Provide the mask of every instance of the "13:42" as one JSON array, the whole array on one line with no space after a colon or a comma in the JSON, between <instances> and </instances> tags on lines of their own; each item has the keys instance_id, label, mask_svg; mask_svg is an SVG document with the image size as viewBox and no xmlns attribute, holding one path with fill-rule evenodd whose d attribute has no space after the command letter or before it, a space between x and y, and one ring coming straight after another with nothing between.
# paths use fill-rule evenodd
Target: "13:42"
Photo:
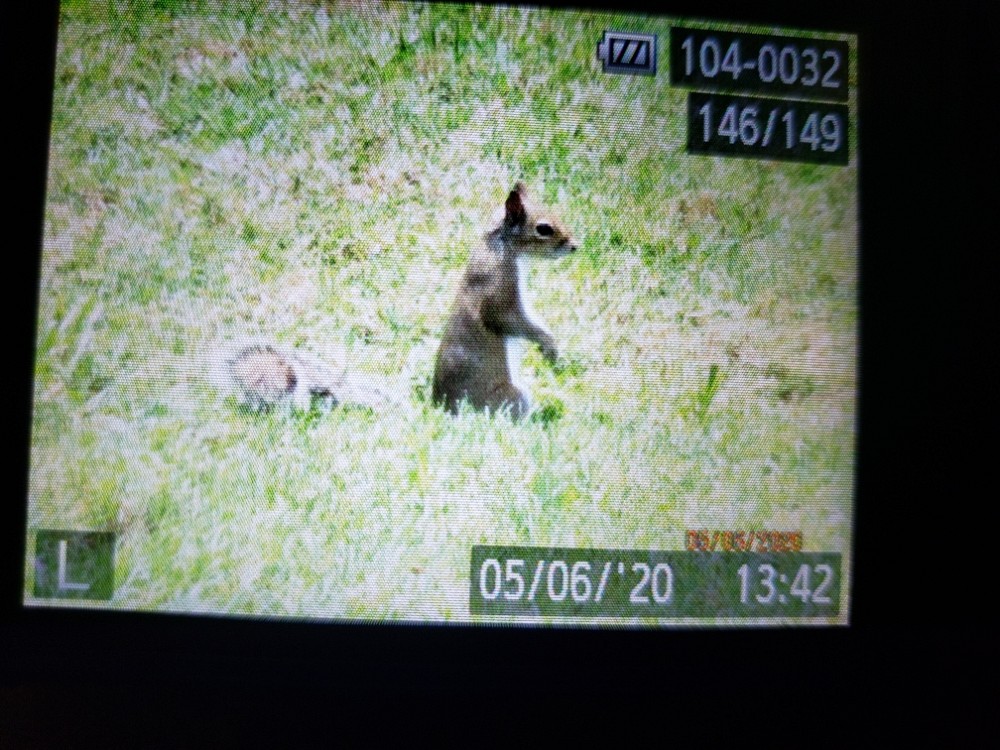
<instances>
[{"instance_id":1,"label":"13:42","mask_svg":"<svg viewBox=\"0 0 1000 750\"><path fill-rule=\"evenodd\" d=\"M834 571L832 566L824 563L813 565L803 563L799 565L793 576L780 572L775 566L768 563L761 563L754 568L749 564L742 565L737 571L740 581L740 603L745 604L757 603L763 605L786 604L790 598L795 598L806 604L828 605L832 603L829 593L834 580Z\"/></svg>"}]
</instances>

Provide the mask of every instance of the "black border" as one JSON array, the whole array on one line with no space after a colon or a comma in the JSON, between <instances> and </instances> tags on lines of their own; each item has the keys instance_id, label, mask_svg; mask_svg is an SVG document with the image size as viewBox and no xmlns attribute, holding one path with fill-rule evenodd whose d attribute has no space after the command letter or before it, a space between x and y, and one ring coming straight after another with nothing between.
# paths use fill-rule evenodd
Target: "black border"
<instances>
[{"instance_id":1,"label":"black border","mask_svg":"<svg viewBox=\"0 0 1000 750\"><path fill-rule=\"evenodd\" d=\"M728 720L743 717L741 736L820 744L839 736L862 738L858 715L876 719L884 732L900 726L940 732L952 742L974 727L987 706L972 677L997 650L987 640L986 593L995 589L978 569L977 552L993 542L982 521L992 506L985 447L991 427L985 405L992 381L985 354L995 335L983 332L989 295L986 259L996 244L994 189L996 139L974 115L996 86L989 78L987 31L997 18L990 5L967 1L934 8L854 2L821 5L782 1L755 8L733 0L613 3L615 9L860 34L861 378L852 623L848 628L634 632L323 624L61 610L24 610L21 605L32 359L57 11L53 0L5 5L0 13L8 102L4 143L8 196L3 200L8 393L6 416L10 486L0 511L0 718L0 734L29 746L125 727L252 740L261 705L289 719L273 725L283 733L312 723L368 721L376 732L393 720L427 725L426 707L440 707L441 721L480 728L463 745L528 718L600 717L613 709L645 709L638 726L668 721L662 740L675 738L673 720L709 715L715 722L701 725L704 741L717 741ZM577 8L613 4L575 2Z\"/></svg>"}]
</instances>

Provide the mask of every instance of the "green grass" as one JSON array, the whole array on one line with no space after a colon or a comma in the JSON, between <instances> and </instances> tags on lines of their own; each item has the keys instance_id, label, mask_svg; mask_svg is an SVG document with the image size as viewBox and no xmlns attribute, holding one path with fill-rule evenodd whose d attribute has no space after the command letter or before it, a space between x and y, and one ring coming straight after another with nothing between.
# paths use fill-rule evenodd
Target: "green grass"
<instances>
[{"instance_id":1,"label":"green grass","mask_svg":"<svg viewBox=\"0 0 1000 750\"><path fill-rule=\"evenodd\" d=\"M804 530L807 551L850 551L857 305L857 169L685 155L685 92L671 88L665 67L656 78L602 75L594 58L596 41L607 27L668 33L669 22L635 17L391 4L369 8L317 5L261 10L252 4L168 3L64 5L59 42L36 366L29 523L32 528L86 528L118 531L115 608L329 617L458 620L467 618L469 548L478 543L678 549L688 528ZM428 403L434 355L464 262L517 178L562 216L582 247L574 257L536 265L530 281L534 307L555 333L563 359L555 369L527 346L523 369L539 412L522 424L470 412L452 418ZM271 341L306 351L398 397L381 408L250 415L240 410L223 374L225 358L245 340Z\"/></svg>"}]
</instances>

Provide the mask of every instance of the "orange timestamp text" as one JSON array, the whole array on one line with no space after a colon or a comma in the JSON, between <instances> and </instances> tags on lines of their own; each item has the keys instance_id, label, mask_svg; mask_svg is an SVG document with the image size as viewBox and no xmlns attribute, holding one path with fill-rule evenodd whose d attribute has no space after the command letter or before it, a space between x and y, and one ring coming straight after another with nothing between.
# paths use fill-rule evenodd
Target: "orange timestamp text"
<instances>
[{"instance_id":1,"label":"orange timestamp text","mask_svg":"<svg viewBox=\"0 0 1000 750\"><path fill-rule=\"evenodd\" d=\"M701 530L686 530L686 550L698 552L747 552L770 553L801 552L803 547L803 531L780 531L766 530L748 531L714 530L699 529Z\"/></svg>"}]
</instances>

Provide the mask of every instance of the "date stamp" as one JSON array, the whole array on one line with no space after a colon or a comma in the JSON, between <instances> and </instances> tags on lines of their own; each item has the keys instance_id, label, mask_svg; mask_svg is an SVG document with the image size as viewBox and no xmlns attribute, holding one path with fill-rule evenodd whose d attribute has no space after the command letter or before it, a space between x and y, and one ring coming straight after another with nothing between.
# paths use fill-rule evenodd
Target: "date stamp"
<instances>
[{"instance_id":1,"label":"date stamp","mask_svg":"<svg viewBox=\"0 0 1000 750\"><path fill-rule=\"evenodd\" d=\"M794 531L746 530L737 531L729 530L703 530L687 530L686 535L686 550L693 552L745 552L768 553L797 553L803 550L803 534L802 530Z\"/></svg>"},{"instance_id":2,"label":"date stamp","mask_svg":"<svg viewBox=\"0 0 1000 750\"><path fill-rule=\"evenodd\" d=\"M752 617L832 617L838 615L841 598L841 557L838 553L772 552L743 551L742 555L725 552L555 548L505 546L474 546L470 557L470 614L510 617L653 617L657 618ZM794 544L791 536L797 534L801 546L801 532L753 532L752 542L743 534L743 546ZM700 531L691 539L700 540Z\"/></svg>"}]
</instances>

